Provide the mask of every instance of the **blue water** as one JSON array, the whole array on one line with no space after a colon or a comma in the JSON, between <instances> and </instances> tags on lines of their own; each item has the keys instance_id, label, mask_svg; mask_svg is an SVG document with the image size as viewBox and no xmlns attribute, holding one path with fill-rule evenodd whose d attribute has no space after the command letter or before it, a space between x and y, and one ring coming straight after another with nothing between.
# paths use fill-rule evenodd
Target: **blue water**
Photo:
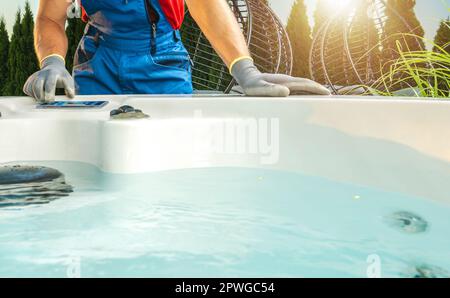
<instances>
[{"instance_id":1,"label":"blue water","mask_svg":"<svg viewBox=\"0 0 450 298\"><path fill-rule=\"evenodd\" d=\"M237 168L193 169L134 175L113 175L103 173L91 166L79 163L50 162L38 164L54 167L64 173L67 181L75 189L72 194L42 205L0 209L0 276L37 277L235 277L367 277L368 259L378 258L381 277L405 277L414 275L417 266L432 266L445 276L450 270L450 205L441 205L426 198L419 198L287 172ZM419 233L406 233L386 223L385 217L397 211L413 212L428 222L427 231Z\"/></svg>"}]
</instances>

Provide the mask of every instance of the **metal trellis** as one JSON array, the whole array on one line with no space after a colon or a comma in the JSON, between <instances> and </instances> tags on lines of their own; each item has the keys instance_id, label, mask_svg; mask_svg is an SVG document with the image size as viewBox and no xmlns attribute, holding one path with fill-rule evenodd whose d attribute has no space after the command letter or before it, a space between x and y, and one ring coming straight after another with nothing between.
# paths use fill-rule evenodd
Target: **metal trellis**
<instances>
[{"instance_id":1,"label":"metal trellis","mask_svg":"<svg viewBox=\"0 0 450 298\"><path fill-rule=\"evenodd\" d=\"M261 0L227 0L239 24L243 34L247 42L256 66L263 72L291 74L293 61L292 58L292 51L288 36L279 18L267 4ZM182 38L194 64L193 71L193 79L194 89L201 90L220 91L228 94L236 84L229 72L228 68L214 50L187 10L185 21L182 30Z\"/></svg>"}]
</instances>

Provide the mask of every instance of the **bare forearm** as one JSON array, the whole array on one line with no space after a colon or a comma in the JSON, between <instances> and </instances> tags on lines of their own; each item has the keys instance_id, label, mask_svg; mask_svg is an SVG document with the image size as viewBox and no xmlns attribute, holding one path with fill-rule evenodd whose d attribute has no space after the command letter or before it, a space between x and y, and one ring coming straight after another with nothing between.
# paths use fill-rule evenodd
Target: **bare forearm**
<instances>
[{"instance_id":1,"label":"bare forearm","mask_svg":"<svg viewBox=\"0 0 450 298\"><path fill-rule=\"evenodd\" d=\"M35 43L35 50L40 61L50 55L58 55L65 57L67 52L68 44L67 38L65 32L65 26L67 18L67 8L71 5L71 1L61 0L40 0L36 20L36 24L34 33Z\"/></svg>"},{"instance_id":2,"label":"bare forearm","mask_svg":"<svg viewBox=\"0 0 450 298\"><path fill-rule=\"evenodd\" d=\"M49 55L53 54L57 54L63 57L67 54L68 43L64 28L65 27L46 17L37 17L35 29L35 47L37 55L40 61Z\"/></svg>"},{"instance_id":3,"label":"bare forearm","mask_svg":"<svg viewBox=\"0 0 450 298\"><path fill-rule=\"evenodd\" d=\"M234 15L225 0L186 0L190 13L214 48L228 66L236 59L243 56L249 56L249 51L246 42Z\"/></svg>"}]
</instances>

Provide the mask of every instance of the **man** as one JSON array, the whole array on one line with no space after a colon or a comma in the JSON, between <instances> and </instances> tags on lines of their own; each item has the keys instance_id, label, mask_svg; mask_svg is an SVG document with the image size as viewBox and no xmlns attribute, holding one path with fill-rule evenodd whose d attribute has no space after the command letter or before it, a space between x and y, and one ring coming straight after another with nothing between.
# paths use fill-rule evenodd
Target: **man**
<instances>
[{"instance_id":1,"label":"man","mask_svg":"<svg viewBox=\"0 0 450 298\"><path fill-rule=\"evenodd\" d=\"M192 94L191 66L188 54L181 41L179 31L184 15L184 0L80 0L84 19L88 24L75 56L73 78L66 69L64 61L68 45L65 29L67 14L71 1L63 0L40 0L35 29L35 47L42 69L30 77L24 87L24 92L39 101L54 101L56 88L64 88L67 96L71 99L76 95L106 94ZM297 92L322 95L330 95L329 91L319 84L310 80L275 74L263 74L255 67L237 21L225 0L185 0L191 14L214 48L229 68L231 73L244 92L250 96L287 96L292 92Z\"/></svg>"}]
</instances>

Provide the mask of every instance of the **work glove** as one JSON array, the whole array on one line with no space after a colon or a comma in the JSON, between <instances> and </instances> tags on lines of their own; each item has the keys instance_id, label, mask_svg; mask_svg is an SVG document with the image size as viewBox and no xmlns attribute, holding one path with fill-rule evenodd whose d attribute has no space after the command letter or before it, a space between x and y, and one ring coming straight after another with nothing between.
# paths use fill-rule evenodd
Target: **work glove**
<instances>
[{"instance_id":1,"label":"work glove","mask_svg":"<svg viewBox=\"0 0 450 298\"><path fill-rule=\"evenodd\" d=\"M37 100L39 102L47 102L54 101L55 98L56 88L64 88L67 96L72 99L75 95L74 81L72 77L65 67L65 62L63 58L58 56L49 56L42 61L41 65L41 69L29 77L23 88L23 92Z\"/></svg>"},{"instance_id":2,"label":"work glove","mask_svg":"<svg viewBox=\"0 0 450 298\"><path fill-rule=\"evenodd\" d=\"M232 64L230 68L230 72L245 94L249 96L276 97L286 97L292 94L301 95L299 94L310 95L331 95L331 92L323 86L311 80L302 78L296 78L288 75L261 73L254 64L253 60L250 58L245 58Z\"/></svg>"}]
</instances>

